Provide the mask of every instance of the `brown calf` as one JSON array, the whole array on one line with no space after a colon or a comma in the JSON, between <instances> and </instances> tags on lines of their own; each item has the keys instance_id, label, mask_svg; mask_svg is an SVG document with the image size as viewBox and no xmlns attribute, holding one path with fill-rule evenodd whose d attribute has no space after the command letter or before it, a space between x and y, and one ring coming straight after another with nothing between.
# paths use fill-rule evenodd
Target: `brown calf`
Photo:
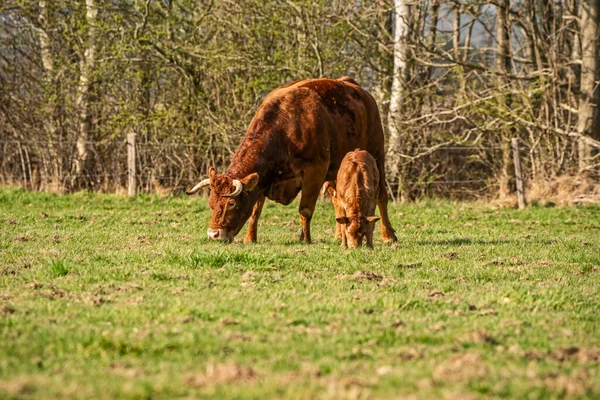
<instances>
[{"instance_id":1,"label":"brown calf","mask_svg":"<svg viewBox=\"0 0 600 400\"><path fill-rule=\"evenodd\" d=\"M342 241L342 247L348 247L353 248L361 246L364 237L368 247L373 248L373 235L374 225L380 218L374 215L376 203L379 195L380 185L380 176L376 161L367 151L357 149L352 152L347 153L342 162L339 169L334 190L333 185L328 185L327 189L331 195L336 214L336 237L340 234Z\"/></svg>"}]
</instances>

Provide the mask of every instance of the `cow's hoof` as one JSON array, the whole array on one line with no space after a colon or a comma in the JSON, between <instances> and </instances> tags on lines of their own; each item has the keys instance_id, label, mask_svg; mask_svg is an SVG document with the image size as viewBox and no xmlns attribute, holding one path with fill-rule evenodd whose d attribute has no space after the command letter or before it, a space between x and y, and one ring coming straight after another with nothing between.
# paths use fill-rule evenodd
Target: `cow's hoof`
<instances>
[{"instance_id":1,"label":"cow's hoof","mask_svg":"<svg viewBox=\"0 0 600 400\"><path fill-rule=\"evenodd\" d=\"M383 234L382 237L383 242L389 244L397 243L397 238L394 233L390 234L389 233L387 234Z\"/></svg>"},{"instance_id":2,"label":"cow's hoof","mask_svg":"<svg viewBox=\"0 0 600 400\"><path fill-rule=\"evenodd\" d=\"M300 243L309 244L313 243L311 242L313 241L309 238L311 237L307 238L305 237L304 233L301 233L299 239Z\"/></svg>"}]
</instances>

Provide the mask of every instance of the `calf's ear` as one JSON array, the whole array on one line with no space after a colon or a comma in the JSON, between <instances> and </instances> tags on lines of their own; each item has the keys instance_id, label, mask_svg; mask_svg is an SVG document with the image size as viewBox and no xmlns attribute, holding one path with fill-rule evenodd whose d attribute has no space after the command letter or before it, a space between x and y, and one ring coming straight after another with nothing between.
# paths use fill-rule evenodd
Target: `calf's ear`
<instances>
[{"instance_id":1,"label":"calf's ear","mask_svg":"<svg viewBox=\"0 0 600 400\"><path fill-rule=\"evenodd\" d=\"M380 220L380 217L378 216L370 216L366 217L366 220L370 223L374 223Z\"/></svg>"},{"instance_id":2,"label":"calf's ear","mask_svg":"<svg viewBox=\"0 0 600 400\"><path fill-rule=\"evenodd\" d=\"M328 187L327 190L332 198L335 198L336 197L336 193L335 189L331 188L333 187Z\"/></svg>"},{"instance_id":3,"label":"calf's ear","mask_svg":"<svg viewBox=\"0 0 600 400\"><path fill-rule=\"evenodd\" d=\"M336 218L336 221L341 224L348 224L349 222L349 218L345 217L340 217Z\"/></svg>"},{"instance_id":4,"label":"calf's ear","mask_svg":"<svg viewBox=\"0 0 600 400\"><path fill-rule=\"evenodd\" d=\"M246 191L250 191L254 189L258 183L259 179L259 177L258 173L252 173L243 178L241 181L243 185L243 190Z\"/></svg>"}]
</instances>

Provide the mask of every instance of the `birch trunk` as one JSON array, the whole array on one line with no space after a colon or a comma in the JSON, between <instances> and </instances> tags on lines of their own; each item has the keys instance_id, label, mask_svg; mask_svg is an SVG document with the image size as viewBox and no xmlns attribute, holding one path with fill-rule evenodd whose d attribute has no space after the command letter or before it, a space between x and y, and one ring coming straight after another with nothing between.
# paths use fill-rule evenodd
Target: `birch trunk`
<instances>
[{"instance_id":1,"label":"birch trunk","mask_svg":"<svg viewBox=\"0 0 600 400\"><path fill-rule=\"evenodd\" d=\"M398 122L400 121L402 112L402 106L408 80L408 37L409 33L410 7L405 0L394 0L394 15L395 15L393 35L394 39L393 72L388 119L389 142L387 155L388 157L389 175L395 180L399 178L399 174L401 147L401 133ZM402 183L400 183L399 191L402 192Z\"/></svg>"},{"instance_id":2,"label":"birch trunk","mask_svg":"<svg viewBox=\"0 0 600 400\"><path fill-rule=\"evenodd\" d=\"M79 115L79 126L76 144L76 155L74 158L73 173L74 172L73 188L76 189L83 187L91 182L90 178L86 174L91 151L90 140L90 135L92 122L91 103L92 82L95 63L95 49L97 8L94 0L85 0L86 9L87 39L86 47L80 63L80 73L79 82L76 99L76 105Z\"/></svg>"},{"instance_id":3,"label":"birch trunk","mask_svg":"<svg viewBox=\"0 0 600 400\"><path fill-rule=\"evenodd\" d=\"M508 15L510 7L510 0L500 0L496 6L496 37L497 43L496 60L496 64L498 72L498 89L503 92L507 83L507 74L510 69L510 39L508 21ZM499 194L501 198L507 198L510 194L510 188L509 184L510 174L510 139L504 131L502 134L502 169L499 181ZM498 106L502 108L506 107L505 100L501 96L501 104Z\"/></svg>"},{"instance_id":4,"label":"birch trunk","mask_svg":"<svg viewBox=\"0 0 600 400\"><path fill-rule=\"evenodd\" d=\"M596 82L599 77L598 70L598 58L600 55L598 51L598 36L600 33L599 25L600 11L600 0L581 0L581 63L580 90L577 131L580 135L589 136L595 139L600 139L600 126L598 112L598 99L600 91ZM580 172L585 172L591 163L591 147L581 139L579 142L579 166Z\"/></svg>"},{"instance_id":5,"label":"birch trunk","mask_svg":"<svg viewBox=\"0 0 600 400\"><path fill-rule=\"evenodd\" d=\"M454 5L453 15L453 43L454 59L458 61L461 59L460 54L460 40L461 18L461 9L460 5Z\"/></svg>"},{"instance_id":6,"label":"birch trunk","mask_svg":"<svg viewBox=\"0 0 600 400\"><path fill-rule=\"evenodd\" d=\"M429 34L427 42L427 50L433 55L434 51L435 53L437 34L437 27L439 19L439 10L440 6L438 0L434 0L431 5L429 17L429 21L430 25ZM431 77L433 66L427 66L427 80L430 81Z\"/></svg>"}]
</instances>

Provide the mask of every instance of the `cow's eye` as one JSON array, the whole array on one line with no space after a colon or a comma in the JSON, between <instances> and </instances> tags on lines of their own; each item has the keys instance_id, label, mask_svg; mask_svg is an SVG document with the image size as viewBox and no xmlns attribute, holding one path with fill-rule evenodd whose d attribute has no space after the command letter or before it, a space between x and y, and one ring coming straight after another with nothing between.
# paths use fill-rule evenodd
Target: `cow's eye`
<instances>
[{"instance_id":1,"label":"cow's eye","mask_svg":"<svg viewBox=\"0 0 600 400\"><path fill-rule=\"evenodd\" d=\"M228 210L229 209L233 209L236 205L236 201L232 199L231 201L230 199L227 205Z\"/></svg>"}]
</instances>

